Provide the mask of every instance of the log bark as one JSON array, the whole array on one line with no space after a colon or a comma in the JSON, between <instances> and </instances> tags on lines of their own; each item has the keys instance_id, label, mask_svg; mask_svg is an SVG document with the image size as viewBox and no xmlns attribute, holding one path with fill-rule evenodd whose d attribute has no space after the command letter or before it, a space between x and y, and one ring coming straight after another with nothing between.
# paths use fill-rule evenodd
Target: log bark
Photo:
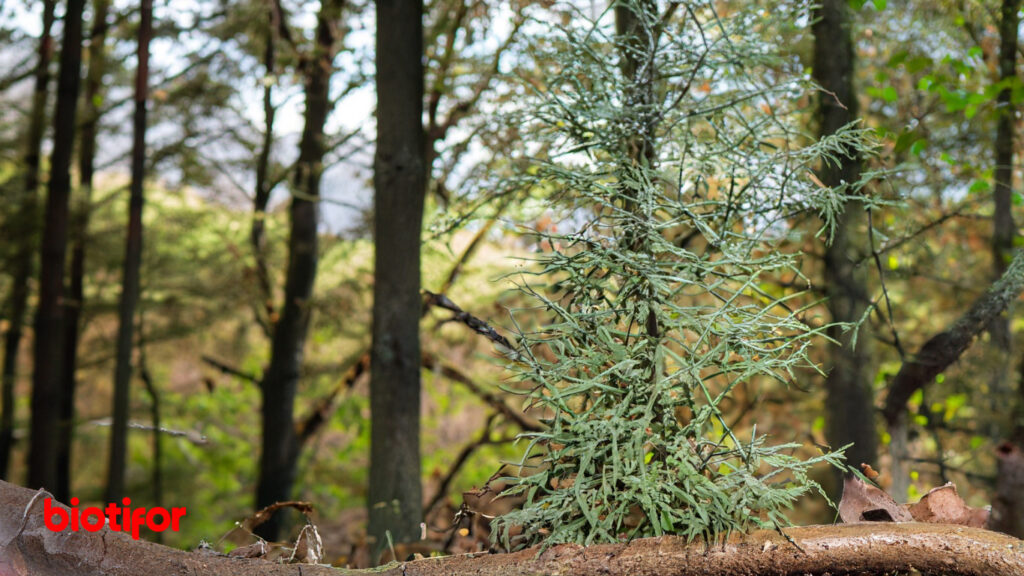
<instances>
[{"instance_id":1,"label":"log bark","mask_svg":"<svg viewBox=\"0 0 1024 576\"><path fill-rule=\"evenodd\" d=\"M726 543L708 547L699 542L689 544L677 537L648 538L621 544L554 546L539 556L534 548L511 554L479 554L423 559L370 570L347 570L318 565L278 564L264 561L177 550L104 529L98 532L51 532L42 521L44 494L0 481L0 575L67 576L84 575L123 576L142 574L205 576L210 575L295 575L314 576L341 575L430 576L445 574L514 575L540 574L689 576L696 575L882 574L913 570L927 574L1024 576L1024 541L990 531L954 525L911 523L867 523L789 528L785 531L803 550L797 549L777 532L765 531L731 537Z\"/></svg>"}]
</instances>

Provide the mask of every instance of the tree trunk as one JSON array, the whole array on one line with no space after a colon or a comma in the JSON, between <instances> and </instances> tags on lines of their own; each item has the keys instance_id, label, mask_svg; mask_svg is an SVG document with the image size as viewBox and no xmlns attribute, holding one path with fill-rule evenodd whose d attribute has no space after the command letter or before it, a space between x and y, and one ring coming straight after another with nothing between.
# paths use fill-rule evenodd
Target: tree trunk
<instances>
[{"instance_id":1,"label":"tree trunk","mask_svg":"<svg viewBox=\"0 0 1024 576\"><path fill-rule=\"evenodd\" d=\"M324 127L330 110L329 87L336 41L334 30L341 17L344 0L324 0L318 18L315 47L312 54L304 57L302 64L306 79L306 100L305 125L300 143L299 160L295 170L294 191L289 211L291 225L284 300L279 321L273 331L270 363L261 385L263 398L262 415L262 446L256 504L257 509L291 498L299 449L294 420L294 406L311 312L310 305L318 263L318 238L317 233L320 183L324 150ZM268 540L278 540L283 524L280 515L275 515L257 528L257 534Z\"/></svg>"},{"instance_id":2,"label":"tree trunk","mask_svg":"<svg viewBox=\"0 0 1024 576\"><path fill-rule=\"evenodd\" d=\"M253 220L250 233L250 240L255 262L255 272L261 302L255 306L256 319L268 337L272 337L274 323L273 291L266 259L266 249L265 226L266 210L272 190L272 180L270 176L271 155L274 138L273 133L276 111L272 98L275 80L271 81L276 75L276 39L281 17L276 0L270 0L268 8L268 22L264 55L265 73L268 79L264 86L263 101L265 128L261 149L257 160Z\"/></svg>"},{"instance_id":3,"label":"tree trunk","mask_svg":"<svg viewBox=\"0 0 1024 576\"><path fill-rule=\"evenodd\" d=\"M652 168L656 162L657 153L654 137L658 112L654 96L655 80L657 72L651 49L657 43L656 24L658 20L657 2L653 0L633 0L615 6L616 33L619 38L621 57L621 70L628 87L624 107L635 114L642 129L637 131L637 136L623 143L626 147L625 156Z\"/></svg>"},{"instance_id":4,"label":"tree trunk","mask_svg":"<svg viewBox=\"0 0 1024 576\"><path fill-rule=\"evenodd\" d=\"M25 153L23 158L24 186L16 200L19 212L15 221L21 228L16 235L20 243L13 259L11 272L12 290L9 300L10 322L4 341L4 358L0 388L0 400L2 412L0 416L0 478L7 478L13 441L14 415L14 391L19 351L28 304L29 289L28 282L33 272L34 249L36 245L39 177L41 148L45 128L47 95L50 75L49 69L53 53L53 42L51 31L54 20L55 0L46 0L43 4L42 29L39 41L37 62Z\"/></svg>"},{"instance_id":5,"label":"tree trunk","mask_svg":"<svg viewBox=\"0 0 1024 576\"><path fill-rule=\"evenodd\" d=\"M1012 101L1012 90L1009 86L1001 90L997 98L997 131L995 145L995 172L992 252L993 256L994 279L998 279L1005 271L1012 255L1015 226L1012 213L1012 193L1015 119L1017 106ZM1010 82L1016 78L1016 59L1018 47L1018 32L1020 0L1003 0L1001 9L1000 32L1001 43L999 61L1000 82ZM1008 315L1000 315L989 328L994 342L1008 356L1011 348ZM1006 381L1006 373L1002 379Z\"/></svg>"},{"instance_id":6,"label":"tree trunk","mask_svg":"<svg viewBox=\"0 0 1024 576\"><path fill-rule=\"evenodd\" d=\"M15 576L63 576L74 573L101 576L135 576L141 574L303 576L435 576L461 574L496 576L539 574L561 574L615 576L726 576L818 574L873 574L909 573L987 576L1024 576L1024 542L1005 535L960 525L909 523L868 523L786 528L785 533L799 546L799 550L776 531L760 531L747 535L735 535L711 546L699 541L687 544L682 538L672 536L639 539L626 543L590 546L556 545L541 554L534 548L511 554L467 554L394 563L386 567L367 570L347 570L321 565L290 564L173 549L102 528L99 532L53 532L43 524L44 499L47 495L0 481L0 574ZM66 511L63 505L51 504Z\"/></svg>"},{"instance_id":7,"label":"tree trunk","mask_svg":"<svg viewBox=\"0 0 1024 576\"><path fill-rule=\"evenodd\" d=\"M34 365L29 460L29 485L55 489L58 484L58 460L63 394L60 364L62 359L64 310L62 299L64 288L64 271L68 230L68 208L71 185L70 167L72 158L80 82L83 0L68 0L65 13L54 123L54 139L42 242L38 305L35 323Z\"/></svg>"},{"instance_id":8,"label":"tree trunk","mask_svg":"<svg viewBox=\"0 0 1024 576\"><path fill-rule=\"evenodd\" d=\"M853 332L836 327L829 328L828 335L841 344L831 349L831 368L826 379L827 440L836 447L854 443L846 452L848 462L855 466L861 463L877 464L877 440L872 388L874 373L866 326L862 325L856 348L852 343ZM823 89L820 105L820 133L823 137L833 134L857 117L857 101L853 85L854 55L847 0L824 0L816 10L813 32L816 39L813 70L815 80ZM832 321L838 323L855 323L861 320L870 302L866 271L854 264L860 259L857 248L866 226L865 212L850 203L837 221L832 242L826 247L824 263L825 288ZM820 172L822 182L829 187L860 180L861 161L856 152L849 150L839 166L823 165ZM841 486L840 471L836 470L836 490Z\"/></svg>"},{"instance_id":9,"label":"tree trunk","mask_svg":"<svg viewBox=\"0 0 1024 576\"><path fill-rule=\"evenodd\" d=\"M80 319L84 301L85 249L91 204L96 143L100 113L99 101L103 92L102 79L106 66L105 46L109 0L93 0L93 18L88 55L88 65L83 102L84 107L79 150L79 179L80 185L78 205L72 210L70 275L66 305L65 337L62 381L64 392L61 414L62 425L58 458L58 484L54 493L58 500L65 501L70 497L71 465L71 454L74 426L74 395L76 386L77 354L79 341Z\"/></svg>"},{"instance_id":10,"label":"tree trunk","mask_svg":"<svg viewBox=\"0 0 1024 576\"><path fill-rule=\"evenodd\" d=\"M655 58L657 42L656 26L659 19L657 2L653 0L632 0L615 6L615 21L621 57L620 69L626 85L626 100L623 105L635 119L640 128L635 135L624 140L624 158L629 160L620 166L625 175L620 180L625 183L636 179L625 174L630 165L636 164L653 172L656 168L658 155L655 138L658 114L654 95L657 70ZM645 193L634 185L622 184L619 188L626 210L636 213L640 204L640 195ZM655 342L661 338L654 304L650 302L647 319L637 319L644 322L646 335ZM648 378L652 381L660 377L658 364L655 359L657 346L649 346L644 368L649 372ZM624 245L635 251L649 252L646 242L646 236L635 237L631 230L625 237Z\"/></svg>"},{"instance_id":11,"label":"tree trunk","mask_svg":"<svg viewBox=\"0 0 1024 576\"><path fill-rule=\"evenodd\" d=\"M998 94L998 120L995 147L995 174L993 232L993 257L994 271L997 277L1005 273L1012 254L1017 229L1012 214L1013 163L1015 150L1015 126L1018 106L1012 101L1012 88L1006 87ZM1019 380L1015 411L1016 416L1010 438L997 451L996 497L992 503L993 528L1018 537L1024 536L1024 429L1024 381ZM1001 82L1014 82L1018 80L1016 71L1020 0L1003 0L1001 9L1000 32L1001 42L999 64ZM997 402L1001 392L1006 390L1011 371L1010 360L1013 349L1013 340L1010 325L1012 301L1006 313L999 316L990 324L989 329L994 344L1000 348L1002 365L995 375L992 388L993 402ZM1024 361L1020 367L1024 373Z\"/></svg>"},{"instance_id":12,"label":"tree trunk","mask_svg":"<svg viewBox=\"0 0 1024 576\"><path fill-rule=\"evenodd\" d=\"M152 36L153 0L141 0L140 25L138 32L137 67L135 87L135 107L133 125L132 172L130 190L129 217L121 298L119 308L119 327L117 341L111 438L106 502L119 502L124 494L124 482L126 467L128 424L135 311L140 294L140 275L143 237L142 218L145 166L146 109L149 74L149 46Z\"/></svg>"},{"instance_id":13,"label":"tree trunk","mask_svg":"<svg viewBox=\"0 0 1024 576\"><path fill-rule=\"evenodd\" d=\"M375 557L386 544L387 532L396 543L418 540L423 513L420 446L420 360L419 321L421 316L420 277L420 250L424 199L428 167L425 163L426 141L422 121L424 91L422 2L406 0L381 0L376 3L377 137L374 167L375 207L374 221L375 271L371 359L371 450L369 488L369 536L374 539Z\"/></svg>"}]
</instances>

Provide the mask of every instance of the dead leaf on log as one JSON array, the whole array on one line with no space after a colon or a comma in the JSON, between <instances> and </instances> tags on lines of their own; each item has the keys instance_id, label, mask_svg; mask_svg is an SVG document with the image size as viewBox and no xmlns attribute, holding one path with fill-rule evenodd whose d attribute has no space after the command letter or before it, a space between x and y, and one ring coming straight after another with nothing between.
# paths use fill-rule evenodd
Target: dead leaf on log
<instances>
[{"instance_id":1,"label":"dead leaf on log","mask_svg":"<svg viewBox=\"0 0 1024 576\"><path fill-rule=\"evenodd\" d=\"M989 514L988 510L969 507L958 494L956 487L952 482L932 489L916 504L908 505L907 508L913 519L922 522L958 524L963 525L984 528L987 522Z\"/></svg>"},{"instance_id":2,"label":"dead leaf on log","mask_svg":"<svg viewBox=\"0 0 1024 576\"><path fill-rule=\"evenodd\" d=\"M913 521L911 515L883 490L868 484L854 475L848 475L844 482L843 494L839 506L840 517L844 523L853 523L870 521L901 522Z\"/></svg>"},{"instance_id":3,"label":"dead leaf on log","mask_svg":"<svg viewBox=\"0 0 1024 576\"><path fill-rule=\"evenodd\" d=\"M234 549L228 553L228 556L242 558L263 558L268 553L269 549L267 544L264 540L260 540L252 544Z\"/></svg>"},{"instance_id":4,"label":"dead leaf on log","mask_svg":"<svg viewBox=\"0 0 1024 576\"><path fill-rule=\"evenodd\" d=\"M844 523L853 523L869 521L898 522L907 522L912 521L961 525L982 528L986 526L989 516L989 510L969 507L958 494L955 485L950 483L932 489L915 504L897 504L894 499L878 487L871 485L854 475L849 475L844 482L844 490L839 506L840 517Z\"/></svg>"}]
</instances>

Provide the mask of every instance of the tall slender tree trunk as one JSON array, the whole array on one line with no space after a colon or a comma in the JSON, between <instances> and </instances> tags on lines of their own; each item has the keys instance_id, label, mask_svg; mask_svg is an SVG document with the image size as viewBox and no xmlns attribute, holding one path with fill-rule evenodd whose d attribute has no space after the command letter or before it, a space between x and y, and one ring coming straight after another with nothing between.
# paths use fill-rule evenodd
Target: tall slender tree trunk
<instances>
[{"instance_id":1,"label":"tall slender tree trunk","mask_svg":"<svg viewBox=\"0 0 1024 576\"><path fill-rule=\"evenodd\" d=\"M994 272L998 278L1005 272L1012 257L1016 228L1012 213L1013 164L1015 153L1015 125L1018 106L1012 101L1012 89L1007 87L1000 92L997 99L998 120L995 147L995 175L993 229L993 256ZM1010 439L997 450L997 475L995 496L993 500L991 524L992 528L1019 537L1024 537L1024 380L1019 379L1014 424ZM1001 42L999 61L1000 81L1016 80L1020 0L1003 0L1001 8L1000 34ZM1012 308L989 325L989 329L993 342L999 347L1005 361L994 390L1005 389L1011 371L1009 367L1013 341L1010 326ZM1019 365L1024 373L1024 361Z\"/></svg>"},{"instance_id":2,"label":"tall slender tree trunk","mask_svg":"<svg viewBox=\"0 0 1024 576\"><path fill-rule=\"evenodd\" d=\"M30 485L55 490L57 485L60 422L63 399L60 364L62 359L64 307L61 301L64 289L64 271L68 230L68 207L71 185L70 169L76 125L80 80L82 33L82 18L85 0L68 0L65 13L54 123L54 137L42 242L38 305L35 323L34 365L28 479Z\"/></svg>"},{"instance_id":3,"label":"tall slender tree trunk","mask_svg":"<svg viewBox=\"0 0 1024 576\"><path fill-rule=\"evenodd\" d=\"M128 230L126 244L121 297L119 308L119 327L117 339L113 405L113 417L106 498L107 502L119 502L123 496L126 466L128 424L135 310L140 296L140 275L143 237L142 218L145 164L146 112L149 72L149 46L152 38L153 0L141 0L140 25L138 32L137 65L135 84L135 108L133 120L133 140Z\"/></svg>"},{"instance_id":4,"label":"tall slender tree trunk","mask_svg":"<svg viewBox=\"0 0 1024 576\"><path fill-rule=\"evenodd\" d=\"M74 427L74 397L76 384L77 358L81 314L84 302L85 248L91 203L94 169L95 152L100 110L98 102L102 94L102 78L106 65L105 44L110 0L93 0L93 17L88 54L88 65L83 102L84 107L79 149L79 181L78 204L72 212L71 243L71 260L66 311L64 360L62 365L64 396L61 413L62 424L58 458L58 485L54 494L59 501L67 502L70 496L71 470L71 451Z\"/></svg>"},{"instance_id":5,"label":"tall slender tree trunk","mask_svg":"<svg viewBox=\"0 0 1024 576\"><path fill-rule=\"evenodd\" d=\"M293 413L311 312L310 305L318 263L318 238L317 234L320 182L323 168L324 142L324 127L331 108L329 90L336 40L334 31L341 16L345 0L324 0L319 13L314 50L301 64L305 73L306 112L294 182L294 191L289 211L291 225L284 301L279 322L274 326L270 364L261 384L263 397L262 416L262 447L257 494L257 509L290 498L294 482L299 448ZM284 524L278 514L257 528L257 534L268 540L277 540Z\"/></svg>"},{"instance_id":6,"label":"tall slender tree trunk","mask_svg":"<svg viewBox=\"0 0 1024 576\"><path fill-rule=\"evenodd\" d=\"M274 127L276 108L273 103L273 87L276 82L276 48L277 32L281 18L276 0L268 0L268 18L264 61L265 73L268 79L264 85L263 102L265 125L262 144L257 161L253 218L250 234L250 240L255 262L255 270L261 303L255 307L256 319L267 336L272 336L274 321L273 289L266 260L266 239L265 226L266 210L272 190L272 184L270 176L271 155L274 138Z\"/></svg>"},{"instance_id":7,"label":"tall slender tree trunk","mask_svg":"<svg viewBox=\"0 0 1024 576\"><path fill-rule=\"evenodd\" d=\"M852 333L830 327L828 335L841 344L831 349L831 367L826 380L827 439L835 447L853 443L846 453L848 461L853 465L877 463L877 441L873 395L873 367L866 327L862 325L856 348L852 344ZM847 0L823 0L816 10L813 30L816 41L813 68L814 78L822 88L819 112L821 136L831 135L857 117L857 101L854 89L854 52ZM860 321L869 303L866 272L855 264L859 259L858 248L866 223L865 213L855 204L849 204L837 223L832 243L826 247L824 264L825 288L829 298L828 305L833 322L852 323ZM828 187L859 181L862 161L852 149L842 158L839 166L826 165L821 168L821 179Z\"/></svg>"},{"instance_id":8,"label":"tall slender tree trunk","mask_svg":"<svg viewBox=\"0 0 1024 576\"><path fill-rule=\"evenodd\" d=\"M1001 90L997 98L997 131L995 145L995 176L992 250L993 254L993 276L995 280L1003 276L1012 257L1013 243L1016 230L1012 213L1012 194L1016 106L1012 100L1012 89L1008 87ZM1020 0L1004 0L1002 4L1000 27L1001 46L999 60L1000 81L1009 81L1016 78L1016 57L1018 46L1018 32ZM1009 314L1004 314L989 328L994 340L1009 353Z\"/></svg>"},{"instance_id":9,"label":"tall slender tree trunk","mask_svg":"<svg viewBox=\"0 0 1024 576\"><path fill-rule=\"evenodd\" d=\"M53 49L52 29L56 0L47 0L43 3L42 30L39 41L35 78L26 144L23 160L24 182L16 200L19 214L15 221L21 228L18 235L20 244L17 249L12 264L12 289L9 299L10 323L4 338L4 356L0 389L0 477L7 479L13 440L14 416L14 392L19 351L28 304L29 289L28 282L33 272L33 262L37 236L38 192L41 148L45 127L47 98Z\"/></svg>"},{"instance_id":10,"label":"tall slender tree trunk","mask_svg":"<svg viewBox=\"0 0 1024 576\"><path fill-rule=\"evenodd\" d=\"M380 0L376 3L377 137L374 167L375 209L374 219L375 271L371 360L371 454L369 486L369 533L377 556L386 542L387 532L396 543L418 540L423 513L420 444L420 407L421 401L419 321L422 304L420 293L420 244L427 171L425 161L426 139L422 122L424 90L422 2L407 0Z\"/></svg>"}]
</instances>

